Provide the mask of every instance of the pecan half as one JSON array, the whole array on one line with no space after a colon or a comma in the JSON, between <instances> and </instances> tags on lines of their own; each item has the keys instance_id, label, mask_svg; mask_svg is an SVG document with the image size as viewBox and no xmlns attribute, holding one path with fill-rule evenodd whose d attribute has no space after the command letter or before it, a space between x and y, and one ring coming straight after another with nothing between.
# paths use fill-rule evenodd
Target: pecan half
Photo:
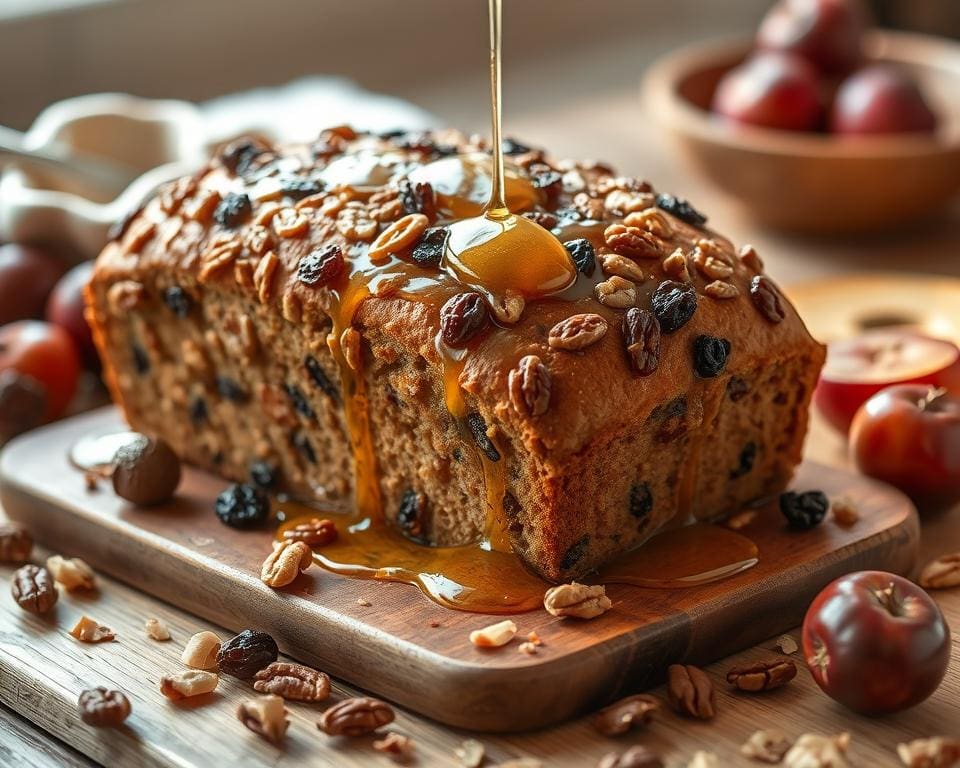
<instances>
[{"instance_id":1,"label":"pecan half","mask_svg":"<svg viewBox=\"0 0 960 768\"><path fill-rule=\"evenodd\" d=\"M12 523L0 524L0 562L24 562L29 558L33 544L32 536L24 527Z\"/></svg>"},{"instance_id":2,"label":"pecan half","mask_svg":"<svg viewBox=\"0 0 960 768\"><path fill-rule=\"evenodd\" d=\"M936 589L954 587L960 585L960 552L941 556L927 564L922 570L919 580L920 586L929 589Z\"/></svg>"},{"instance_id":3,"label":"pecan half","mask_svg":"<svg viewBox=\"0 0 960 768\"><path fill-rule=\"evenodd\" d=\"M330 691L330 679L325 673L300 664L276 661L255 674L253 686L258 692L278 695L287 700L318 702L328 698Z\"/></svg>"},{"instance_id":4,"label":"pecan half","mask_svg":"<svg viewBox=\"0 0 960 768\"><path fill-rule=\"evenodd\" d=\"M583 619L590 619L603 614L611 607L612 603L605 593L605 587L601 585L586 585L573 582L549 588L544 596L544 608L552 615L560 617L571 617Z\"/></svg>"},{"instance_id":5,"label":"pecan half","mask_svg":"<svg viewBox=\"0 0 960 768\"><path fill-rule=\"evenodd\" d=\"M778 288L766 277L758 274L752 280L750 290L751 299L758 310L769 322L776 324L784 320L786 316Z\"/></svg>"},{"instance_id":6,"label":"pecan half","mask_svg":"<svg viewBox=\"0 0 960 768\"><path fill-rule=\"evenodd\" d=\"M571 351L579 350L591 345L598 341L605 335L608 326L606 320L597 314L587 313L574 315L559 322L551 328L548 337L549 347Z\"/></svg>"},{"instance_id":7,"label":"pecan half","mask_svg":"<svg viewBox=\"0 0 960 768\"><path fill-rule=\"evenodd\" d=\"M303 542L308 546L312 548L324 546L336 540L337 536L337 530L334 522L327 519L313 518L308 521L296 525L292 528L283 532L283 538Z\"/></svg>"},{"instance_id":8,"label":"pecan half","mask_svg":"<svg viewBox=\"0 0 960 768\"><path fill-rule=\"evenodd\" d=\"M622 753L612 752L603 756L598 764L597 768L663 768L664 764L662 760L658 755L647 748L636 744Z\"/></svg>"},{"instance_id":9,"label":"pecan half","mask_svg":"<svg viewBox=\"0 0 960 768\"><path fill-rule=\"evenodd\" d=\"M604 236L606 245L617 253L630 258L660 258L660 241L657 237L646 231L636 227L626 226L622 224L612 224L605 229Z\"/></svg>"},{"instance_id":10,"label":"pecan half","mask_svg":"<svg viewBox=\"0 0 960 768\"><path fill-rule=\"evenodd\" d=\"M705 672L695 666L689 665L673 664L668 669L668 680L667 689L669 705L677 712L684 715L701 719L712 719L715 714L715 690L712 682Z\"/></svg>"},{"instance_id":11,"label":"pecan half","mask_svg":"<svg viewBox=\"0 0 960 768\"><path fill-rule=\"evenodd\" d=\"M830 737L814 734L804 734L800 736L784 757L783 764L784 768L848 768L849 764L846 758L846 753L850 740L849 734L845 732L836 736Z\"/></svg>"},{"instance_id":12,"label":"pecan half","mask_svg":"<svg viewBox=\"0 0 960 768\"><path fill-rule=\"evenodd\" d=\"M56 604L59 594L56 588L51 574L47 569L29 563L14 572L11 587L12 596L21 608L30 612L38 614L45 614Z\"/></svg>"},{"instance_id":13,"label":"pecan half","mask_svg":"<svg viewBox=\"0 0 960 768\"><path fill-rule=\"evenodd\" d=\"M261 569L261 580L270 587L277 588L287 586L293 582L299 574L312 564L312 551L308 545L301 541L286 539L274 544L274 549L264 562Z\"/></svg>"},{"instance_id":14,"label":"pecan half","mask_svg":"<svg viewBox=\"0 0 960 768\"><path fill-rule=\"evenodd\" d=\"M109 690L103 687L85 690L80 695L78 701L78 708L82 722L95 727L116 727L121 725L131 713L131 707L128 699L121 691Z\"/></svg>"},{"instance_id":15,"label":"pecan half","mask_svg":"<svg viewBox=\"0 0 960 768\"><path fill-rule=\"evenodd\" d=\"M758 662L747 665L734 667L727 672L726 680L740 690L747 692L756 692L774 689L783 686L796 676L797 670L795 663L789 660L776 660L778 661Z\"/></svg>"},{"instance_id":16,"label":"pecan half","mask_svg":"<svg viewBox=\"0 0 960 768\"><path fill-rule=\"evenodd\" d=\"M614 736L624 734L636 726L645 725L650 722L659 707L657 700L650 695L639 694L624 698L599 711L593 718L593 725L598 732L606 736Z\"/></svg>"},{"instance_id":17,"label":"pecan half","mask_svg":"<svg viewBox=\"0 0 960 768\"><path fill-rule=\"evenodd\" d=\"M392 759L397 762L403 763L407 762L413 757L414 751L414 741L407 736L393 732L389 732L381 739L375 740L372 745L375 751L388 755Z\"/></svg>"},{"instance_id":18,"label":"pecan half","mask_svg":"<svg viewBox=\"0 0 960 768\"><path fill-rule=\"evenodd\" d=\"M900 743L897 747L897 753L903 764L909 768L948 768L960 762L960 739L936 737L927 739L917 739L907 743Z\"/></svg>"},{"instance_id":19,"label":"pecan half","mask_svg":"<svg viewBox=\"0 0 960 768\"><path fill-rule=\"evenodd\" d=\"M237 717L247 728L273 744L278 744L282 741L289 726L289 721L286 716L287 712L284 706L284 701L280 696L268 695L254 699L248 699L241 702L237 711Z\"/></svg>"},{"instance_id":20,"label":"pecan half","mask_svg":"<svg viewBox=\"0 0 960 768\"><path fill-rule=\"evenodd\" d=\"M331 736L342 736L355 737L371 733L393 721L395 716L391 706L381 701L367 697L355 697L344 700L326 710L317 724L319 729Z\"/></svg>"},{"instance_id":21,"label":"pecan half","mask_svg":"<svg viewBox=\"0 0 960 768\"><path fill-rule=\"evenodd\" d=\"M646 279L642 269L635 261L616 253L607 253L600 256L601 265L603 272L607 275L620 277L637 283L641 283Z\"/></svg>"},{"instance_id":22,"label":"pecan half","mask_svg":"<svg viewBox=\"0 0 960 768\"><path fill-rule=\"evenodd\" d=\"M551 379L547 368L536 355L525 355L508 374L508 387L512 404L518 413L539 416L546 412L549 405L551 389Z\"/></svg>"},{"instance_id":23,"label":"pecan half","mask_svg":"<svg viewBox=\"0 0 960 768\"><path fill-rule=\"evenodd\" d=\"M780 730L757 730L740 746L740 753L746 757L757 761L775 764L780 763L784 756L791 746L791 742Z\"/></svg>"},{"instance_id":24,"label":"pecan half","mask_svg":"<svg viewBox=\"0 0 960 768\"><path fill-rule=\"evenodd\" d=\"M740 249L738 253L741 262L755 273L762 273L764 269L764 265L762 260L753 246L745 243Z\"/></svg>"}]
</instances>

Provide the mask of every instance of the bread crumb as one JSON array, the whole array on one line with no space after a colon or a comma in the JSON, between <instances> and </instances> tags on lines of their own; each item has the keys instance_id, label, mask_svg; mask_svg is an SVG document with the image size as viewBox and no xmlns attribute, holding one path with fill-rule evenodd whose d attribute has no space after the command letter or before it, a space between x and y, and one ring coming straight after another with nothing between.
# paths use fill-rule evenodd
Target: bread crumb
<instances>
[{"instance_id":1,"label":"bread crumb","mask_svg":"<svg viewBox=\"0 0 960 768\"><path fill-rule=\"evenodd\" d=\"M531 631L527 636L527 641L535 646L540 646L543 644L541 639L536 631Z\"/></svg>"},{"instance_id":2,"label":"bread crumb","mask_svg":"<svg viewBox=\"0 0 960 768\"><path fill-rule=\"evenodd\" d=\"M776 647L779 648L782 653L789 655L796 653L799 647L797 643L792 636L784 634L776 642Z\"/></svg>"},{"instance_id":3,"label":"bread crumb","mask_svg":"<svg viewBox=\"0 0 960 768\"><path fill-rule=\"evenodd\" d=\"M529 642L522 642L518 647L519 651L528 655L533 655L537 653L537 647L535 643Z\"/></svg>"},{"instance_id":4,"label":"bread crumb","mask_svg":"<svg viewBox=\"0 0 960 768\"><path fill-rule=\"evenodd\" d=\"M373 604L368 600L364 598L360 598L355 602L360 606L365 607L369 607Z\"/></svg>"}]
</instances>

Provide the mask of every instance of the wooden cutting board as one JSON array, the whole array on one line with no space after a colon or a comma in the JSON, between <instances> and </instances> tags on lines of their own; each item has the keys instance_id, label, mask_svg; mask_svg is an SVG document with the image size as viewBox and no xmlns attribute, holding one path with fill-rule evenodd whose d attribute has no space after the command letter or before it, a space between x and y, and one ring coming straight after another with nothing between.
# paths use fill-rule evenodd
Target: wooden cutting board
<instances>
[{"instance_id":1,"label":"wooden cutting board","mask_svg":"<svg viewBox=\"0 0 960 768\"><path fill-rule=\"evenodd\" d=\"M286 653L390 700L451 725L485 731L522 731L561 721L656 682L668 664L681 660L703 665L797 625L808 602L824 584L843 573L870 567L906 573L915 560L919 531L915 509L901 493L862 477L809 462L801 467L794 486L852 499L862 514L858 524L844 529L828 520L812 532L789 532L774 504L764 508L744 532L758 544L761 562L753 569L720 582L692 588L661 590L619 585L607 587L615 608L592 622L563 621L540 610L515 617L520 638L535 630L545 643L534 656L517 652L518 641L492 652L471 646L467 633L496 619L442 609L407 585L345 579L313 567L286 590L275 592L258 581L259 567L270 546L270 532L240 532L221 525L212 512L213 500L225 482L208 474L188 468L176 500L151 511L136 508L116 497L106 484L93 493L67 459L68 448L83 436L121 426L118 412L110 407L46 427L11 443L0 458L0 497L7 514L30 527L39 542L61 553L80 556L120 580L231 629L260 628L272 634Z\"/></svg>"}]
</instances>

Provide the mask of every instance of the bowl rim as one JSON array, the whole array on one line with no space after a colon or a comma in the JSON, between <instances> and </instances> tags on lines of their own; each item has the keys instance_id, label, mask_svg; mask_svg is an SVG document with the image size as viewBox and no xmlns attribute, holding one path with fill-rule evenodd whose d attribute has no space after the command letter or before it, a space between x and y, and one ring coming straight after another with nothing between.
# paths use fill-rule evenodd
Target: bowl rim
<instances>
[{"instance_id":1,"label":"bowl rim","mask_svg":"<svg viewBox=\"0 0 960 768\"><path fill-rule=\"evenodd\" d=\"M846 138L828 134L780 130L755 126L726 124L680 95L678 85L692 74L746 55L753 48L753 40L740 37L720 39L690 44L662 56L649 66L642 79L642 97L647 111L673 131L732 150L760 152L786 157L831 158L843 160L914 158L960 154L960 120L952 119L932 136L911 134L867 135ZM877 29L867 31L865 43L869 58L917 64L947 72L955 77L960 88L960 43L934 36ZM921 54L932 59L936 53L936 61L920 61Z\"/></svg>"}]
</instances>

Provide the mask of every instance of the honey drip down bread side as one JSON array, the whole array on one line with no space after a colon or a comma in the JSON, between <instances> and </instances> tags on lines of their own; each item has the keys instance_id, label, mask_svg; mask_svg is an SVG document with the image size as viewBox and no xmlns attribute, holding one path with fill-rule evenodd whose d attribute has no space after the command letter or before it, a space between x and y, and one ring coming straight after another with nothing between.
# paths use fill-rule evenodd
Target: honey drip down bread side
<instances>
[{"instance_id":1,"label":"honey drip down bread side","mask_svg":"<svg viewBox=\"0 0 960 768\"><path fill-rule=\"evenodd\" d=\"M809 400L825 355L750 248L738 250L686 203L597 163L556 162L540 151L507 141L506 198L519 223L506 250L473 252L466 267L451 246L451 224L481 213L490 191L490 155L479 141L454 132L364 134L342 127L324 131L311 145L273 147L251 139L233 143L193 176L168 184L119 227L99 258L87 292L88 313L111 392L134 429L165 438L183 459L238 482L249 482L253 466L276 481L272 489L363 519L385 520L410 539L437 545L471 544L514 551L534 572L552 581L581 577L667 527L723 517L784 488L801 458Z\"/></svg>"}]
</instances>

